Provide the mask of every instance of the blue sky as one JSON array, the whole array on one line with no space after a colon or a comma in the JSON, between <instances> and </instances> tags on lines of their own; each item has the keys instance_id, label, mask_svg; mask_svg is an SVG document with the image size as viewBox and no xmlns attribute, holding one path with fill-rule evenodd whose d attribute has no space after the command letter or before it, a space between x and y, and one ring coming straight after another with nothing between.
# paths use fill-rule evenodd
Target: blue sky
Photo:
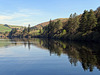
<instances>
[{"instance_id":1,"label":"blue sky","mask_svg":"<svg viewBox=\"0 0 100 75\"><path fill-rule=\"evenodd\" d=\"M0 24L6 24L17 25L28 26L26 25L31 24L31 26L33 26L40 23L48 21L51 19L62 18L68 18L71 13L75 13L76 12L78 14L84 13L83 12L86 8L86 10L90 10L91 9L96 10L96 8L100 6L100 0L0 0Z\"/></svg>"}]
</instances>

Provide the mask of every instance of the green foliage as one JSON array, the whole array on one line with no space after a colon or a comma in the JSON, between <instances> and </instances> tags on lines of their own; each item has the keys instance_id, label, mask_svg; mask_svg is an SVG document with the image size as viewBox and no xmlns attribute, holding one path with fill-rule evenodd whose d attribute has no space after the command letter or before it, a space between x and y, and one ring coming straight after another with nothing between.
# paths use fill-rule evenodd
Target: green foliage
<instances>
[{"instance_id":1,"label":"green foliage","mask_svg":"<svg viewBox=\"0 0 100 75\"><path fill-rule=\"evenodd\" d=\"M13 29L12 29L11 33L12 31L12 35L13 34L17 32L17 29L15 28Z\"/></svg>"},{"instance_id":2,"label":"green foliage","mask_svg":"<svg viewBox=\"0 0 100 75\"><path fill-rule=\"evenodd\" d=\"M43 30L41 28L39 32L41 35L43 32Z\"/></svg>"},{"instance_id":3,"label":"green foliage","mask_svg":"<svg viewBox=\"0 0 100 75\"><path fill-rule=\"evenodd\" d=\"M100 7L98 7L96 11L96 16L98 24L97 25L95 30L97 30L100 34Z\"/></svg>"},{"instance_id":4,"label":"green foliage","mask_svg":"<svg viewBox=\"0 0 100 75\"><path fill-rule=\"evenodd\" d=\"M63 33L64 36L66 34L66 30L64 28Z\"/></svg>"},{"instance_id":5,"label":"green foliage","mask_svg":"<svg viewBox=\"0 0 100 75\"><path fill-rule=\"evenodd\" d=\"M72 34L76 32L79 27L80 22L79 21L79 16L78 18L76 13L73 14L71 14L69 20L68 19L68 24L66 26L66 30L67 32Z\"/></svg>"},{"instance_id":6,"label":"green foliage","mask_svg":"<svg viewBox=\"0 0 100 75\"><path fill-rule=\"evenodd\" d=\"M79 29L79 31L84 32L86 31L86 27L88 22L88 12L89 11L85 10L81 17Z\"/></svg>"},{"instance_id":7,"label":"green foliage","mask_svg":"<svg viewBox=\"0 0 100 75\"><path fill-rule=\"evenodd\" d=\"M23 33L27 33L27 28L25 27L23 31Z\"/></svg>"},{"instance_id":8,"label":"green foliage","mask_svg":"<svg viewBox=\"0 0 100 75\"><path fill-rule=\"evenodd\" d=\"M94 33L99 32L100 32L100 26L99 21L100 23L99 19L100 21L100 7L94 12L92 9L88 12L86 9L82 15L78 15L75 13L70 15L70 16L67 22L63 23L59 20L55 22L50 20L49 24L47 24L49 25L43 28L43 32L42 37L53 38L63 39L74 40L78 40L91 41L89 40L94 41L95 41L99 38L97 36L94 40L93 37L94 39ZM95 35L98 36L100 35Z\"/></svg>"},{"instance_id":9,"label":"green foliage","mask_svg":"<svg viewBox=\"0 0 100 75\"><path fill-rule=\"evenodd\" d=\"M96 11L96 16L98 24L100 25L100 7L98 7Z\"/></svg>"},{"instance_id":10,"label":"green foliage","mask_svg":"<svg viewBox=\"0 0 100 75\"><path fill-rule=\"evenodd\" d=\"M87 21L88 25L87 23L86 30L88 30L86 31L91 30L96 27L97 21L96 17L93 10L91 9L88 16L88 23Z\"/></svg>"},{"instance_id":11,"label":"green foliage","mask_svg":"<svg viewBox=\"0 0 100 75\"><path fill-rule=\"evenodd\" d=\"M50 20L49 24L47 25L49 26L44 27L43 30L43 35L46 37L52 37L53 36L54 38L55 34L59 34L60 36L60 32L62 28L63 30L63 25L61 21L59 20L56 22Z\"/></svg>"},{"instance_id":12,"label":"green foliage","mask_svg":"<svg viewBox=\"0 0 100 75\"><path fill-rule=\"evenodd\" d=\"M62 29L63 27L63 25L61 21L59 20L55 23L55 27L56 31Z\"/></svg>"},{"instance_id":13,"label":"green foliage","mask_svg":"<svg viewBox=\"0 0 100 75\"><path fill-rule=\"evenodd\" d=\"M28 26L28 31L27 29L28 33L31 31L30 23Z\"/></svg>"},{"instance_id":14,"label":"green foliage","mask_svg":"<svg viewBox=\"0 0 100 75\"><path fill-rule=\"evenodd\" d=\"M97 19L95 15L93 10L91 9L89 13L86 9L84 12L81 18L80 23L79 31L83 32L90 31L91 29L91 31L95 28L97 23Z\"/></svg>"}]
</instances>

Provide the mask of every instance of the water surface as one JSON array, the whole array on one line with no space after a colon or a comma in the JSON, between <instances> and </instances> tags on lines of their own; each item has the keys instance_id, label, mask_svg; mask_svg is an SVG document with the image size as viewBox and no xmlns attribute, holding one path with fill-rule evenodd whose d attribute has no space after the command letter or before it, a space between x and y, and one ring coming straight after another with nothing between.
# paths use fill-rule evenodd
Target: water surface
<instances>
[{"instance_id":1,"label":"water surface","mask_svg":"<svg viewBox=\"0 0 100 75\"><path fill-rule=\"evenodd\" d=\"M100 75L100 44L96 43L87 43L69 42L64 42L55 40L37 39L29 39L31 40L25 39L0 39L0 75Z\"/></svg>"}]
</instances>

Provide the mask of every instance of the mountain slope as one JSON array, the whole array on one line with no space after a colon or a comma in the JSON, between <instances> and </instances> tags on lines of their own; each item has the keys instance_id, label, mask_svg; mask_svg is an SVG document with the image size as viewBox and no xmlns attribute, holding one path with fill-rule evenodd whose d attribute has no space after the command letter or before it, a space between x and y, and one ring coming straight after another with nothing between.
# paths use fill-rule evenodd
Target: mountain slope
<instances>
[{"instance_id":1,"label":"mountain slope","mask_svg":"<svg viewBox=\"0 0 100 75\"><path fill-rule=\"evenodd\" d=\"M30 28L38 30L44 27L45 25L46 27L49 23L49 21L47 22L41 23ZM64 23L69 20L68 19L68 18L59 18L51 21L57 22L55 21L62 20L60 21Z\"/></svg>"}]
</instances>

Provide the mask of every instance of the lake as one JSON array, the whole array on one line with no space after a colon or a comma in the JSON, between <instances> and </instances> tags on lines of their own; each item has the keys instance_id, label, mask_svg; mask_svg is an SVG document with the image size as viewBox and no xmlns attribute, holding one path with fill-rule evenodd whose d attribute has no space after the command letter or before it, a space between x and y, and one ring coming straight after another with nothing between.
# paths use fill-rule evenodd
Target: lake
<instances>
[{"instance_id":1,"label":"lake","mask_svg":"<svg viewBox=\"0 0 100 75\"><path fill-rule=\"evenodd\" d=\"M0 39L0 75L100 75L100 44L98 43L86 43L72 42L68 42L56 40L44 39L28 39Z\"/></svg>"}]
</instances>

